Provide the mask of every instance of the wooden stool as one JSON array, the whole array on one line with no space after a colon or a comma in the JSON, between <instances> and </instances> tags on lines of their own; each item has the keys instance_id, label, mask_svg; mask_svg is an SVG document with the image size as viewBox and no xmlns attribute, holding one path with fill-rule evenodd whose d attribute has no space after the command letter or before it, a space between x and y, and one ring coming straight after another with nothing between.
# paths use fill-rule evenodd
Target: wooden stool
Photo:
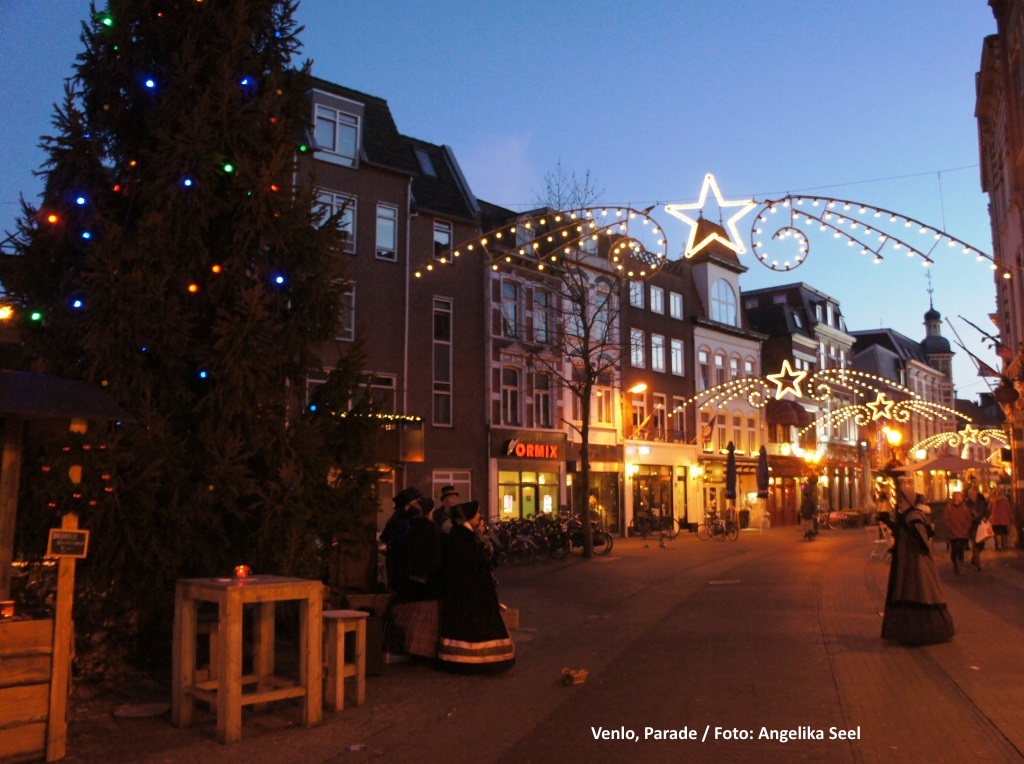
<instances>
[{"instance_id":1,"label":"wooden stool","mask_svg":"<svg viewBox=\"0 0 1024 764\"><path fill-rule=\"evenodd\" d=\"M219 633L217 620L198 620L196 628L196 636L205 636L208 641L208 651L209 661L207 665L196 668L195 677L195 682L213 680L217 678L216 670L218 658L218 643Z\"/></svg>"},{"instance_id":2,"label":"wooden stool","mask_svg":"<svg viewBox=\"0 0 1024 764\"><path fill-rule=\"evenodd\" d=\"M326 707L331 710L341 710L344 706L344 679L350 677L356 677L356 705L362 705L365 698L365 657L367 612L352 610L328 610L321 613L326 632L324 639L327 671L325 677L327 682L324 700ZM345 639L347 633L353 633L355 644L353 654L350 661L346 660Z\"/></svg>"}]
</instances>

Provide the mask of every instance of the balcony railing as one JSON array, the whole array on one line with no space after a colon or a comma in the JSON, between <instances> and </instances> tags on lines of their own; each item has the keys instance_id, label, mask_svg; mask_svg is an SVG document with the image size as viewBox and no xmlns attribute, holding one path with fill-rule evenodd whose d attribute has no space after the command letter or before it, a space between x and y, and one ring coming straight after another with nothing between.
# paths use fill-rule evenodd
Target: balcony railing
<instances>
[{"instance_id":1,"label":"balcony railing","mask_svg":"<svg viewBox=\"0 0 1024 764\"><path fill-rule=\"evenodd\" d=\"M688 442L686 436L685 430L662 428L649 424L642 427L638 427L631 425L626 426L625 438L629 440L635 440L651 442L676 443L684 443Z\"/></svg>"}]
</instances>

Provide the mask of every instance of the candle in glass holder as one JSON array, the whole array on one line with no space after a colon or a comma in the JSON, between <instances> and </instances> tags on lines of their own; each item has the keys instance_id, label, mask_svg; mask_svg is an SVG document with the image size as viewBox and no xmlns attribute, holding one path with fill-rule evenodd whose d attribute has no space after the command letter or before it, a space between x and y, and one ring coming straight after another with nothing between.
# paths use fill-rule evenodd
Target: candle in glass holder
<instances>
[{"instance_id":1,"label":"candle in glass holder","mask_svg":"<svg viewBox=\"0 0 1024 764\"><path fill-rule=\"evenodd\" d=\"M251 570L248 566L244 565L239 565L234 568L235 577L238 579L242 579L246 578L251 575Z\"/></svg>"}]
</instances>

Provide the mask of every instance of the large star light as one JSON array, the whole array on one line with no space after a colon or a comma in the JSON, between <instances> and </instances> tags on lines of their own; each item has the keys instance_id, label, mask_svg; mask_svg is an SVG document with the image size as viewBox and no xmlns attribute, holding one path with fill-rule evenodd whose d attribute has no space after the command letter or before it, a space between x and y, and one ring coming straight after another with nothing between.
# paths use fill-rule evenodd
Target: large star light
<instances>
[{"instance_id":1,"label":"large star light","mask_svg":"<svg viewBox=\"0 0 1024 764\"><path fill-rule=\"evenodd\" d=\"M758 205L752 200L726 201L721 194L714 176L708 172L704 179L699 199L696 203L665 205L665 212L692 226L683 256L688 259L692 257L713 241L718 241L739 255L747 251L735 224ZM731 208L740 208L725 224L730 238L724 238L716 232L710 233L699 242L695 242L697 230L697 220L684 212L695 209L699 214L705 205L709 188L713 191L720 209Z\"/></svg>"},{"instance_id":2,"label":"large star light","mask_svg":"<svg viewBox=\"0 0 1024 764\"><path fill-rule=\"evenodd\" d=\"M800 384L808 373L806 370L795 371L792 367L788 359L785 359L780 372L766 375L766 378L778 386L774 396L777 400L783 398L787 393L792 392L795 397L799 398L803 397L803 393L801 389Z\"/></svg>"},{"instance_id":3,"label":"large star light","mask_svg":"<svg viewBox=\"0 0 1024 764\"><path fill-rule=\"evenodd\" d=\"M879 392L875 401L867 403L867 407L872 410L872 422L882 418L891 419L893 406L895 405L895 401L887 398L884 392Z\"/></svg>"}]
</instances>

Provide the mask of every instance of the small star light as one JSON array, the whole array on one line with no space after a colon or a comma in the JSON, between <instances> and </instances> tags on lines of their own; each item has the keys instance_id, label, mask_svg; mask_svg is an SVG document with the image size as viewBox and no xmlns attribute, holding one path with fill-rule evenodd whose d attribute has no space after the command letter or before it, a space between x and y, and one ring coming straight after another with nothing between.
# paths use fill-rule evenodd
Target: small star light
<instances>
[{"instance_id":1,"label":"small star light","mask_svg":"<svg viewBox=\"0 0 1024 764\"><path fill-rule=\"evenodd\" d=\"M791 365L789 359L785 359L780 372L766 375L766 378L778 386L774 396L777 400L782 398L791 391L796 398L804 397L801 389L800 384L807 375L807 370L795 371Z\"/></svg>"},{"instance_id":2,"label":"small star light","mask_svg":"<svg viewBox=\"0 0 1024 764\"><path fill-rule=\"evenodd\" d=\"M881 418L892 419L892 409L896 402L887 398L884 392L879 392L875 401L866 404L868 408L872 410L872 422Z\"/></svg>"},{"instance_id":3,"label":"small star light","mask_svg":"<svg viewBox=\"0 0 1024 764\"><path fill-rule=\"evenodd\" d=\"M282 275L278 275L274 278L274 282L279 285L283 285L285 281L285 279Z\"/></svg>"},{"instance_id":4,"label":"small star light","mask_svg":"<svg viewBox=\"0 0 1024 764\"><path fill-rule=\"evenodd\" d=\"M688 260L713 241L717 240L737 254L744 254L746 250L736 226L737 221L757 206L753 200L726 201L721 194L714 176L708 172L705 177L697 203L665 205L665 211L691 226L690 234L683 254ZM720 209L737 207L738 211L726 222L729 238L722 238L718 233L712 233L699 242L695 242L697 227L697 219L689 216L684 211L694 210L700 213L705 205L709 188L713 191Z\"/></svg>"}]
</instances>

